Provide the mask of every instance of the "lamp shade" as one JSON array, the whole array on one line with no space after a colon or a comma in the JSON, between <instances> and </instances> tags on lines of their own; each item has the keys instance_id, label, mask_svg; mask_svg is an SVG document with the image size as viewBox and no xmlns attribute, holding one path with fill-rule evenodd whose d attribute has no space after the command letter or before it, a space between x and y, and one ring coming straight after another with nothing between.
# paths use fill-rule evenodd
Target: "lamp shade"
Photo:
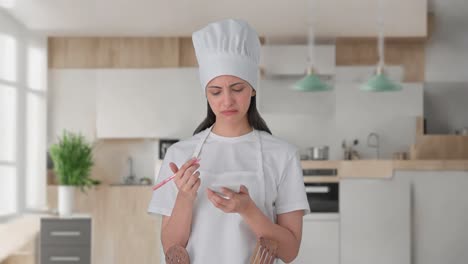
<instances>
[{"instance_id":1,"label":"lamp shade","mask_svg":"<svg viewBox=\"0 0 468 264\"><path fill-rule=\"evenodd\" d=\"M308 73L305 77L298 81L294 84L293 89L297 91L308 92L312 92L327 91L332 89L330 85L322 81L313 71L309 69Z\"/></svg>"},{"instance_id":2,"label":"lamp shade","mask_svg":"<svg viewBox=\"0 0 468 264\"><path fill-rule=\"evenodd\" d=\"M403 88L401 85L392 81L382 72L373 76L365 83L359 88L364 91L377 92L382 92L399 91Z\"/></svg>"}]
</instances>

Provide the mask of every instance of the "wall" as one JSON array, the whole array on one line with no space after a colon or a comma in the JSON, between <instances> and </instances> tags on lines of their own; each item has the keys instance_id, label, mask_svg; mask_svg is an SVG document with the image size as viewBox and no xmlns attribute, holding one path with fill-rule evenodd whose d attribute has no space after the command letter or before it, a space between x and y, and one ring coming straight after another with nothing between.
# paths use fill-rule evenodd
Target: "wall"
<instances>
[{"instance_id":1,"label":"wall","mask_svg":"<svg viewBox=\"0 0 468 264\"><path fill-rule=\"evenodd\" d=\"M260 104L260 109L273 133L302 148L313 146L330 145L330 159L343 159L341 144L344 138L349 142L354 139L358 139L359 143L356 148L363 158L376 158L376 150L367 146L367 135L373 131L380 135L380 158L391 158L394 152L409 150L409 145L415 142L416 116L422 115L423 103L423 85L419 83L404 83L402 91L394 93L371 93L359 91L359 87L372 73L373 67L337 67L335 77L335 83L333 91L321 93L300 93L289 90L295 79L277 80L262 80L262 100ZM402 79L402 71L397 67L389 68L389 77L396 80Z\"/></svg>"},{"instance_id":2,"label":"wall","mask_svg":"<svg viewBox=\"0 0 468 264\"><path fill-rule=\"evenodd\" d=\"M351 140L357 138L360 142L357 148L363 158L375 158L375 150L366 146L367 135L371 132L380 133L381 158L391 158L393 152L409 150L409 145L414 143L414 136L416 116L422 115L422 84L404 84L405 89L397 93L385 93L375 94L358 91L359 84L372 74L373 67L344 67L337 70L335 87L333 91L324 93L299 93L288 89L295 79L277 80L261 80L258 106L260 112L274 134L303 149L310 146L323 145L330 145L330 159L342 159L341 143L343 139ZM91 141L96 141L96 90L95 70L60 69L50 70L50 92L49 125L48 144L53 143L56 136L65 128L81 132ZM117 182L127 175L129 170L127 160L130 155L134 158L136 177L152 176L158 152L158 139L122 139L120 140L99 140L95 153L96 163L92 175L106 182ZM401 70L392 71L391 77L395 79L402 78ZM188 127L181 138L189 137L194 129ZM171 87L165 84L160 87Z\"/></svg>"},{"instance_id":3,"label":"wall","mask_svg":"<svg viewBox=\"0 0 468 264\"><path fill-rule=\"evenodd\" d=\"M434 31L426 47L426 80L424 114L427 120L427 134L453 134L455 130L459 130L464 127L468 127L468 106L465 101L468 96L468 76L467 72L468 66L468 50L467 46L468 42L468 19L466 15L468 11L468 2L461 0L433 0L431 3L431 8L434 13L435 24Z\"/></svg>"},{"instance_id":4,"label":"wall","mask_svg":"<svg viewBox=\"0 0 468 264\"><path fill-rule=\"evenodd\" d=\"M435 26L434 31L426 46L426 82L468 82L468 76L465 71L468 67L468 51L467 47L468 39L468 19L466 15L468 12L468 3L464 0L432 0L431 8L435 14L434 19Z\"/></svg>"},{"instance_id":5,"label":"wall","mask_svg":"<svg viewBox=\"0 0 468 264\"><path fill-rule=\"evenodd\" d=\"M134 171L138 178L145 177L152 177L154 173L154 166L158 151L158 140L153 140L134 139L132 140L96 140L96 72L93 70L82 70L70 69L68 70L49 70L50 91L49 95L48 114L49 115L47 145L49 146L56 142L58 136L61 135L63 129L82 133L88 140L96 145L94 150L95 164L92 171L92 177L97 178L106 183L114 183L122 180L128 175L130 170L128 160L129 157L133 157Z\"/></svg>"},{"instance_id":6,"label":"wall","mask_svg":"<svg viewBox=\"0 0 468 264\"><path fill-rule=\"evenodd\" d=\"M424 93L424 115L427 119L426 130L427 128L426 134L453 134L457 131L461 131L464 127L468 127L468 105L466 101L468 97L468 82L430 82L425 84Z\"/></svg>"}]
</instances>

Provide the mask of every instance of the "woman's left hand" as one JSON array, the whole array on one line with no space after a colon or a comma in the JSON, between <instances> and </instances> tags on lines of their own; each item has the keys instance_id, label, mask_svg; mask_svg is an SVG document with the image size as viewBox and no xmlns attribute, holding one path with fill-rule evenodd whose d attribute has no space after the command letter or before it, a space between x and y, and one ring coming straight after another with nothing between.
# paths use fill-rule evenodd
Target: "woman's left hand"
<instances>
[{"instance_id":1,"label":"woman's left hand","mask_svg":"<svg viewBox=\"0 0 468 264\"><path fill-rule=\"evenodd\" d=\"M228 199L222 197L210 189L208 187L206 190L208 198L212 203L216 207L220 209L226 213L237 213L242 214L254 203L251 198L249 194L248 189L243 185L241 184L239 194L227 188L222 188L221 191Z\"/></svg>"}]
</instances>

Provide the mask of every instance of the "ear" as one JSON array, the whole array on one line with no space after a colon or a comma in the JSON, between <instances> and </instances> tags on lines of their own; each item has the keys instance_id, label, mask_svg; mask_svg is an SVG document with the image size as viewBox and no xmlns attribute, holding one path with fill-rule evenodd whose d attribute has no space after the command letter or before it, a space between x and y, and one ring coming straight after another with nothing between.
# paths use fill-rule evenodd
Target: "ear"
<instances>
[{"instance_id":1,"label":"ear","mask_svg":"<svg viewBox=\"0 0 468 264\"><path fill-rule=\"evenodd\" d=\"M255 96L256 94L256 90L252 88L252 96Z\"/></svg>"}]
</instances>

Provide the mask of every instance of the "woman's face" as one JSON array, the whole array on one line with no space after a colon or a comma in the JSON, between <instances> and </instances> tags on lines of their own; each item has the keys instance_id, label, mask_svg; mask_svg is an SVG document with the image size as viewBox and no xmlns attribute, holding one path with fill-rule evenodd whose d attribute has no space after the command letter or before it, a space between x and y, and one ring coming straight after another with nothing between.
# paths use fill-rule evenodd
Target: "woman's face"
<instances>
[{"instance_id":1,"label":"woman's face","mask_svg":"<svg viewBox=\"0 0 468 264\"><path fill-rule=\"evenodd\" d=\"M245 118L250 105L251 97L255 95L255 90L245 81L237 77L229 75L222 75L213 79L207 84L206 93L207 99L211 108L216 116L217 120L222 119L228 121L239 121Z\"/></svg>"}]
</instances>

